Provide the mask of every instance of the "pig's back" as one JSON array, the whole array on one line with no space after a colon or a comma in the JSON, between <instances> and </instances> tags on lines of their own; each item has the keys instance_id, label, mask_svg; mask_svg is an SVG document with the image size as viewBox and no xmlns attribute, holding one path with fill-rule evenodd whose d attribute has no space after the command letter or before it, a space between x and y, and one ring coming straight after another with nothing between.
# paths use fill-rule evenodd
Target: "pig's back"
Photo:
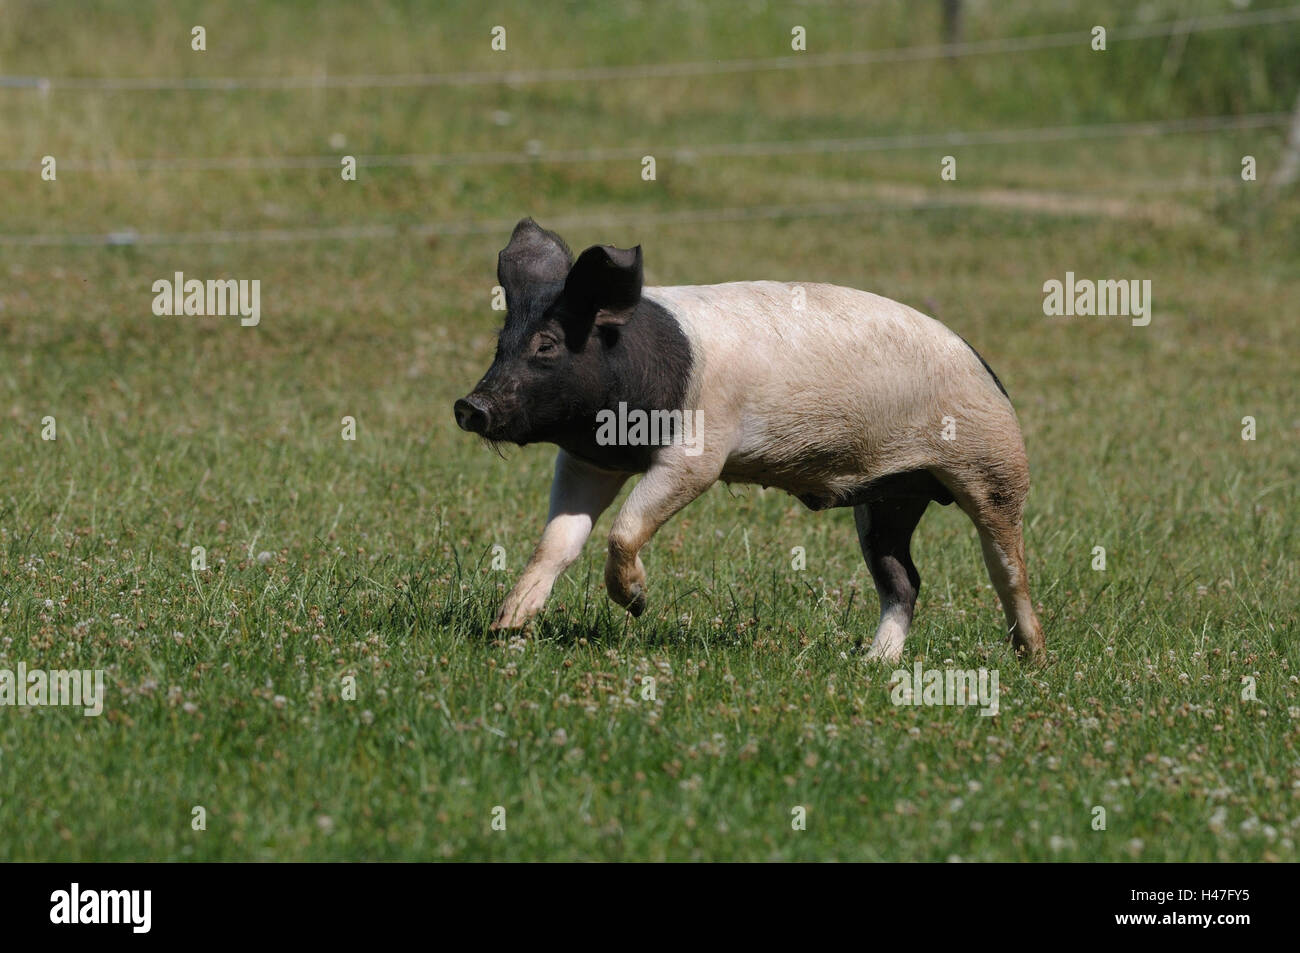
<instances>
[{"instance_id":1,"label":"pig's back","mask_svg":"<svg viewBox=\"0 0 1300 953\"><path fill-rule=\"evenodd\" d=\"M645 288L644 296L663 305L677 319L692 346L697 382L723 374L748 379L750 386L765 382L794 385L803 391L839 393L858 392L864 383L893 392L896 397L916 388L932 394L945 377L970 375L992 390L997 388L971 347L943 324L901 303L868 292L826 284L756 281L712 285Z\"/></svg>"}]
</instances>

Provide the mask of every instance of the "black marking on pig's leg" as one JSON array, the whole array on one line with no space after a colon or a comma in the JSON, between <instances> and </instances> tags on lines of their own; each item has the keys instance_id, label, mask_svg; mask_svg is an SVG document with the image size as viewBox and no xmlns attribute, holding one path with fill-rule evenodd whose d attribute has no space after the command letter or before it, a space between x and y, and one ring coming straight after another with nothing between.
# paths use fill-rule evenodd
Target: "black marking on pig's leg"
<instances>
[{"instance_id":1,"label":"black marking on pig's leg","mask_svg":"<svg viewBox=\"0 0 1300 953\"><path fill-rule=\"evenodd\" d=\"M930 500L929 496L902 496L856 505L854 512L860 545L881 603L880 619L870 655L892 661L901 653L904 636L911 624L920 587L920 577L910 553L910 542L914 531Z\"/></svg>"}]
</instances>

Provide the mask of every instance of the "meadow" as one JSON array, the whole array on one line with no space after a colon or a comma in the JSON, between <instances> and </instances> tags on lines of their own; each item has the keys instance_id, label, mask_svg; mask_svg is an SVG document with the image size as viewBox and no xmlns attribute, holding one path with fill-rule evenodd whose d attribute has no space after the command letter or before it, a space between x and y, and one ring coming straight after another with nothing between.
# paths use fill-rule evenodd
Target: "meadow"
<instances>
[{"instance_id":1,"label":"meadow","mask_svg":"<svg viewBox=\"0 0 1300 953\"><path fill-rule=\"evenodd\" d=\"M0 706L0 860L390 860L1295 861L1300 833L1297 303L1300 298L1300 191L1271 185L1300 85L1300 17L1113 39L1103 53L1088 47L1088 30L1244 14L1230 2L966 3L962 55L709 71L709 64L923 47L940 42L939 3L630 2L362 3L8 2L0 12L0 253L0 669L104 669L105 709ZM489 365L502 315L491 308L496 253L525 214L562 233L572 246L643 244L649 284L700 284L756 278L830 282L876 291L934 315L972 342L1006 384L1024 430L1033 481L1025 525L1032 585L1049 652L1042 667L1015 659L968 519L932 505L913 544L923 586L902 666L997 670L1000 710L894 705L891 667L868 664L854 646L874 630L878 604L846 509L814 514L778 491L717 486L668 524L646 548L650 608L636 621L605 599L602 568L609 513L524 638L487 629L542 530L554 452L541 445L495 453L456 427L451 408ZM1152 321L1044 315L1043 283L1066 275L1152 281ZM260 280L262 321L153 314L151 284L174 275ZM1021 50L980 52L981 42L1064 34L1085 38ZM264 78L243 86L105 83L120 79ZM396 75L408 84L286 83L284 79ZM1208 128L1144 130L1133 124L1219 116ZM663 63L705 64L692 72L616 70ZM340 155L358 157L356 181L340 176ZM793 26L806 27L808 52L790 50Z\"/></svg>"}]
</instances>

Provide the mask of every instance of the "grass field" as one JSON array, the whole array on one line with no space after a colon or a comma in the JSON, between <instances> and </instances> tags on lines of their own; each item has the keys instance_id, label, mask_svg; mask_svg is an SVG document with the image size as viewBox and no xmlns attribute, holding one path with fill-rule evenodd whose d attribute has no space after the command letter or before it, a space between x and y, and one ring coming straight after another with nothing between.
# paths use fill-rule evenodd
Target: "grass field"
<instances>
[{"instance_id":1,"label":"grass field","mask_svg":"<svg viewBox=\"0 0 1300 953\"><path fill-rule=\"evenodd\" d=\"M1300 20L1282 23L988 55L833 67L383 88L154 90L0 87L0 669L105 669L105 710L0 707L0 860L1295 860L1300 833L1297 305L1300 295L1300 195L1268 187L1286 127L763 155L668 155L682 147L1040 128L1288 112L1300 88ZM1001 711L893 705L890 672L851 651L876 625L877 600L846 509L814 514L779 492L717 486L666 526L645 551L651 607L635 621L604 598L602 570L608 515L526 639L491 637L486 627L542 530L553 451L538 445L498 456L456 428L450 408L488 366L501 316L490 309L496 255L516 218L531 214L574 244L642 244L652 285L774 277L862 287L929 311L972 342L1005 381L1024 428L1034 482L1026 522L1031 578L1050 653L1042 668L1015 660L967 518L932 506L914 544L924 585L903 665L997 669ZM940 4L673 2L259 4L10 2L0 5L0 74L61 79L470 73L807 56L938 43ZM967 3L966 41L1241 13L1226 1L1126 3ZM1153 319L1045 317L1042 284L1066 274L1152 280ZM151 284L175 274L260 279L262 319L154 316ZM543 149L537 162L366 164L346 183L334 157L521 152ZM318 167L195 168L127 160L325 156ZM656 181L642 181L640 158L547 162L546 150L659 152ZM719 209L817 207L740 219ZM331 237L318 230L381 225L392 232ZM807 26L808 54L790 52L791 26ZM1243 155L1256 156L1260 181L1240 180ZM940 159L957 157L957 181L940 181ZM206 27L207 52L190 50L192 25ZM508 27L507 52L489 48L496 24ZM57 157L57 180L41 180L42 156ZM132 232L114 245L69 238Z\"/></svg>"}]
</instances>

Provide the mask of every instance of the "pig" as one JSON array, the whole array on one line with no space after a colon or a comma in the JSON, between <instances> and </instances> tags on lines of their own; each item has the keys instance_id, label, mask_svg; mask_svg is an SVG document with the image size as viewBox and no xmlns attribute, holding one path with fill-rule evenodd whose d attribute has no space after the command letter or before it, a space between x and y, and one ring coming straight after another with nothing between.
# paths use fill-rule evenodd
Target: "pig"
<instances>
[{"instance_id":1,"label":"pig","mask_svg":"<svg viewBox=\"0 0 1300 953\"><path fill-rule=\"evenodd\" d=\"M495 617L492 629L520 629L541 611L557 578L579 555L597 520L633 474L641 475L621 506L610 529L604 575L608 597L637 617L647 608L648 591L641 550L663 524L718 480L780 488L814 511L852 506L857 537L880 600L880 617L866 658L889 662L900 659L921 583L909 549L913 531L930 503L955 504L975 523L988 573L1000 599L1012 645L1024 658L1042 659L1045 639L1030 597L1021 522L1029 484L1027 458L1016 414L1001 381L970 344L937 320L883 296L828 284L750 281L698 286L643 287L643 249L593 245L574 258L562 238L526 217L498 256L498 276L508 311L489 371L453 408L458 426L495 444L545 442L558 446L546 525L535 551ZM643 425L656 414L659 428Z\"/></svg>"}]
</instances>

